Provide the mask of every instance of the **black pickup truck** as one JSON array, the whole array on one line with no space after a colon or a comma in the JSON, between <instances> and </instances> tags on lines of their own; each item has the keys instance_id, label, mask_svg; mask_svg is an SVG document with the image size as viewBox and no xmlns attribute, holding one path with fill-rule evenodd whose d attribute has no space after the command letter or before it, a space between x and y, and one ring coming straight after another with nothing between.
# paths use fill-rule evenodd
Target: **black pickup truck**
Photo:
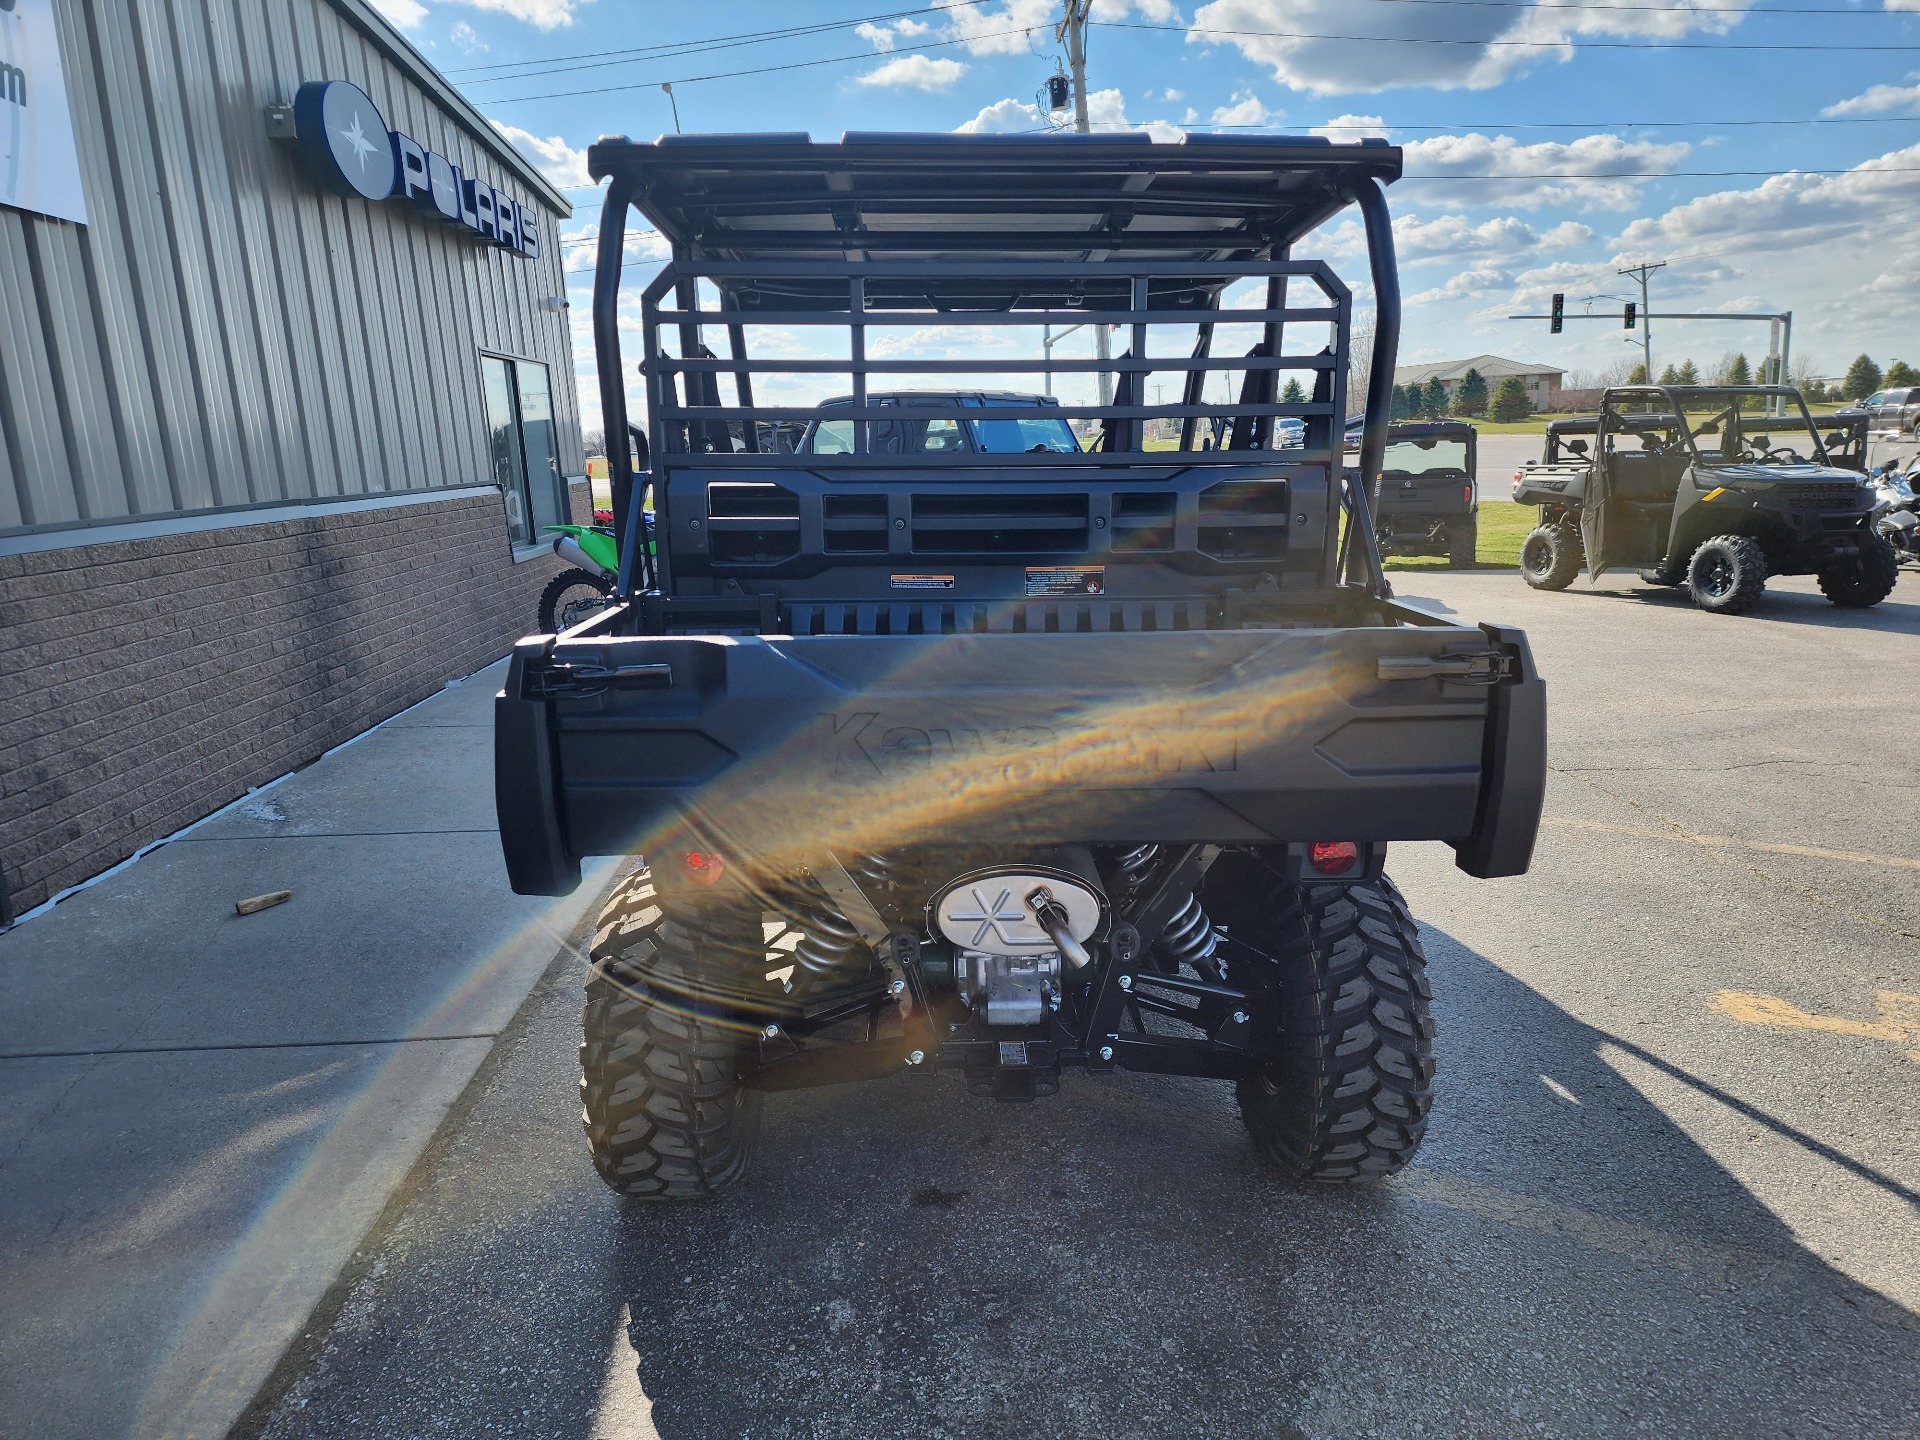
<instances>
[{"instance_id":1,"label":"black pickup truck","mask_svg":"<svg viewBox=\"0 0 1920 1440\"><path fill-rule=\"evenodd\" d=\"M615 607L565 633L520 641L497 705L497 796L506 865L517 892L556 895L578 885L582 855L645 856L602 915L585 1009L582 1083L590 1151L609 1185L636 1197L697 1198L742 1172L765 1089L956 1070L974 1095L1026 1100L1057 1088L1063 1068L1143 1070L1233 1079L1256 1145L1290 1175L1341 1182L1393 1173L1420 1144L1431 1099L1433 1032L1417 926L1383 869L1390 841L1445 841L1470 876L1515 876L1528 867L1545 786L1544 690L1519 631L1462 623L1394 599L1382 572L1364 489L1342 479L1352 293L1327 263L1292 256L1290 247L1350 206L1364 218L1377 314L1362 468L1379 468L1400 307L1384 187L1401 169L1397 148L1307 138L851 136L834 145L791 136L603 140L590 150L591 173L606 181L593 317L607 433L628 433L626 335L641 339L650 469L611 456L622 564ZM630 308L622 293L623 241L633 210L665 236L672 254ZM1042 347L1043 327L1112 326L1112 358ZM1285 420L1305 427L1297 448L1272 444ZM1290 373L1308 399L1277 399Z\"/></svg>"}]
</instances>

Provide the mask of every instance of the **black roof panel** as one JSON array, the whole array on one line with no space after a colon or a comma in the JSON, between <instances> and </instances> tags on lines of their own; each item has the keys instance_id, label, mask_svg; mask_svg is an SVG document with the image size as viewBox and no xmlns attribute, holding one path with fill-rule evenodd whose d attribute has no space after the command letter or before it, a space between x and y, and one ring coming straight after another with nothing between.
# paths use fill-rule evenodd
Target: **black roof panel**
<instances>
[{"instance_id":1,"label":"black roof panel","mask_svg":"<svg viewBox=\"0 0 1920 1440\"><path fill-rule=\"evenodd\" d=\"M1101 259L1208 260L1257 257L1293 243L1350 203L1352 189L1367 181L1391 182L1401 174L1401 150L1376 139L1338 144L1317 136L1192 136L1164 145L1141 133L1033 136L854 132L837 143L816 143L801 133L669 136L650 143L605 137L588 152L591 174L633 185L635 204L679 250L698 260L1097 260Z\"/></svg>"}]
</instances>

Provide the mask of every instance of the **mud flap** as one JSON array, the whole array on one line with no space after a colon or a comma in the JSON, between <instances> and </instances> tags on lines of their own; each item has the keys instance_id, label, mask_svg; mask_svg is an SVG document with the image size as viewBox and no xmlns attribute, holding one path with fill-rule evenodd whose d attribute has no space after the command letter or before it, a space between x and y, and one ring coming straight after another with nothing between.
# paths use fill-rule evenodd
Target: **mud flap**
<instances>
[{"instance_id":1,"label":"mud flap","mask_svg":"<svg viewBox=\"0 0 1920 1440\"><path fill-rule=\"evenodd\" d=\"M1513 657L1518 678L1495 685L1490 694L1483 753L1481 789L1473 832L1465 840L1453 842L1457 868L1476 878L1494 878L1524 874L1528 869L1543 807L1547 763L1545 686L1535 667L1523 632L1515 627L1481 625L1484 634Z\"/></svg>"},{"instance_id":2,"label":"mud flap","mask_svg":"<svg viewBox=\"0 0 1920 1440\"><path fill-rule=\"evenodd\" d=\"M494 757L496 810L504 858L512 891L524 895L561 896L573 893L581 881L579 858L569 854L557 801L558 787L550 709L544 700L527 698L524 691L526 662L543 658L549 641L544 636L516 643L504 687L495 698Z\"/></svg>"}]
</instances>

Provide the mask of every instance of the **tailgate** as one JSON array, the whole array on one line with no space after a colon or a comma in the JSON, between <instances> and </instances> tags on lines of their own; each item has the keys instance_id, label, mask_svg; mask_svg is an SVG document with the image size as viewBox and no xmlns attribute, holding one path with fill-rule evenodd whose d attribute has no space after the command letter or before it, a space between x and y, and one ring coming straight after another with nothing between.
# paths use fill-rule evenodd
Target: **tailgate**
<instances>
[{"instance_id":1,"label":"tailgate","mask_svg":"<svg viewBox=\"0 0 1920 1440\"><path fill-rule=\"evenodd\" d=\"M1472 874L1520 873L1526 867L1544 783L1544 695L1519 632L1430 623L1400 627L1158 633L529 639L517 646L496 715L496 784L503 842L516 891L560 894L576 883L580 856L649 852L689 825L714 849L784 874L821 849L879 853L908 844L979 845L1142 842L1263 843L1302 839L1451 840Z\"/></svg>"}]
</instances>

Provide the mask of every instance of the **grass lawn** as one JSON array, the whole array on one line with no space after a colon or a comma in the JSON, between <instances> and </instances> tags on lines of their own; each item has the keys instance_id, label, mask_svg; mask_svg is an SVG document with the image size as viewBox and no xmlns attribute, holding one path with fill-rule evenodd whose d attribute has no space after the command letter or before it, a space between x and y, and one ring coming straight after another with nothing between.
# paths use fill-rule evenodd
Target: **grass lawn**
<instances>
[{"instance_id":1,"label":"grass lawn","mask_svg":"<svg viewBox=\"0 0 1920 1440\"><path fill-rule=\"evenodd\" d=\"M1520 505L1509 501L1483 501L1479 505L1476 562L1477 567L1512 567L1518 565L1522 540L1538 523L1537 507ZM1448 566L1445 557L1388 557L1385 562L1387 570L1418 569Z\"/></svg>"}]
</instances>

